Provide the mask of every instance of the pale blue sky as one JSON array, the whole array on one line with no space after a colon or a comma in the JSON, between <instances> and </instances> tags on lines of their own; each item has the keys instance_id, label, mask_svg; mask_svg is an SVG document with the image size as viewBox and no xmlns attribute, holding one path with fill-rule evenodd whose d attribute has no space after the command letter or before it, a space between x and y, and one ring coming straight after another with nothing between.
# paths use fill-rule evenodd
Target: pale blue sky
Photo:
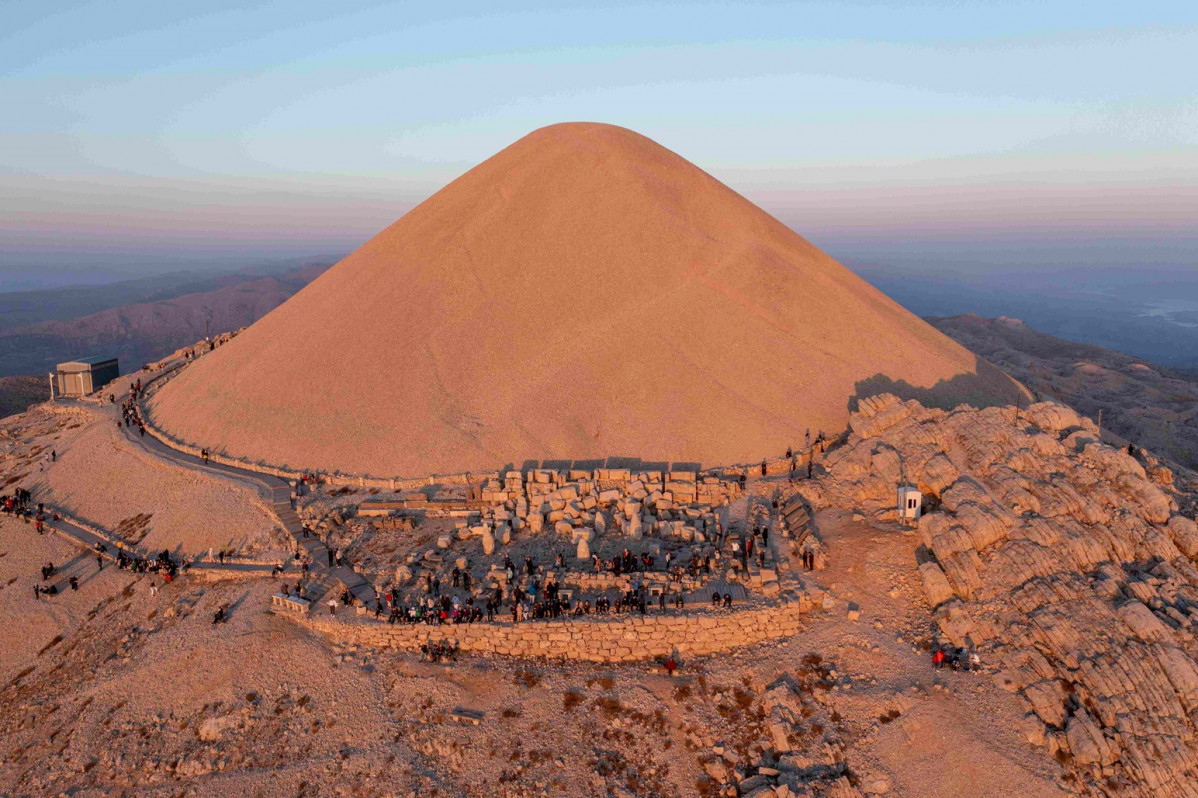
<instances>
[{"instance_id":1,"label":"pale blue sky","mask_svg":"<svg viewBox=\"0 0 1198 798\"><path fill-rule=\"evenodd\" d=\"M273 3L244 8L224 3L114 2L79 4L27 1L0 4L0 270L47 264L219 259L351 249L436 188L531 130L558 121L586 119L631 126L692 160L833 252L885 252L886 243L955 241L968 262L969 241L1144 241L1192 263L1198 237L1198 3L991 2L654 4L598 7L580 3L459 4Z\"/></svg>"}]
</instances>

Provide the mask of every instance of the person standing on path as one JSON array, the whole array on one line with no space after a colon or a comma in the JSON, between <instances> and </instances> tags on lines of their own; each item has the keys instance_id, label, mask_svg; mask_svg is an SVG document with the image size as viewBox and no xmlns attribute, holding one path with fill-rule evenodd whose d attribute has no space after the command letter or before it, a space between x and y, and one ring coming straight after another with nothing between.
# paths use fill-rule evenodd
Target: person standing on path
<instances>
[{"instance_id":1,"label":"person standing on path","mask_svg":"<svg viewBox=\"0 0 1198 798\"><path fill-rule=\"evenodd\" d=\"M329 608L329 612L330 616L335 616L336 609L337 605L337 600L334 598L330 598L327 603Z\"/></svg>"},{"instance_id":2,"label":"person standing on path","mask_svg":"<svg viewBox=\"0 0 1198 798\"><path fill-rule=\"evenodd\" d=\"M334 553L331 548L327 549L328 561L328 567L332 568L334 564Z\"/></svg>"}]
</instances>

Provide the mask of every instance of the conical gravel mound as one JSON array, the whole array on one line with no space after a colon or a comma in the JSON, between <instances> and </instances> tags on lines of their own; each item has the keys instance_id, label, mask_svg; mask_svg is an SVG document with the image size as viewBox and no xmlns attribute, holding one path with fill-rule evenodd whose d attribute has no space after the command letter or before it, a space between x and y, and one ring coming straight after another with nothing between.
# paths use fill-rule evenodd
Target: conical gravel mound
<instances>
[{"instance_id":1,"label":"conical gravel mound","mask_svg":"<svg viewBox=\"0 0 1198 798\"><path fill-rule=\"evenodd\" d=\"M627 456L715 465L777 457L806 431L843 429L855 396L886 391L942 403L1013 401L1017 389L1011 381L874 289L753 204L673 152L629 130L602 124L572 123L538 129L455 180L229 343L206 356L164 387L151 403L154 420L180 439L269 465L385 476L415 476L488 470L527 459Z\"/></svg>"}]
</instances>

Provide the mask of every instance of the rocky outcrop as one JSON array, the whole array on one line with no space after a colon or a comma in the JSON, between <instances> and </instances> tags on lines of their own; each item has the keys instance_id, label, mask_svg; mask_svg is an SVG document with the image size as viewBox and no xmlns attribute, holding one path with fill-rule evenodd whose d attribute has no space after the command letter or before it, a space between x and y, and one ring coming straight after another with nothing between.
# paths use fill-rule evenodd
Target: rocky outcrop
<instances>
[{"instance_id":1,"label":"rocky outcrop","mask_svg":"<svg viewBox=\"0 0 1198 798\"><path fill-rule=\"evenodd\" d=\"M1065 406L1043 402L1026 408L935 410L891 397L875 397L854 416L846 444L826 455L827 476L801 491L816 506L848 506L879 520L895 519L895 487L900 480L917 484L940 505L918 522L921 582L943 640L953 645L981 649L985 658L999 665L1001 685L1028 701L1024 736L1058 758L1088 792L1127 795L1198 795L1198 668L1194 626L1198 618L1198 524L1178 512L1179 502L1191 507L1193 498L1180 494L1151 455L1102 445L1094 424Z\"/></svg>"}]
</instances>

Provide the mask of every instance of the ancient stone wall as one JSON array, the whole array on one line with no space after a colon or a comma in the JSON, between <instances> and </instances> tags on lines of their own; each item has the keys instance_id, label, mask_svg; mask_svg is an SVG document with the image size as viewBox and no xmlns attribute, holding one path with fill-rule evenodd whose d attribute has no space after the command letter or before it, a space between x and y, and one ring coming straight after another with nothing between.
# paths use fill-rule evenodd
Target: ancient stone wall
<instances>
[{"instance_id":1,"label":"ancient stone wall","mask_svg":"<svg viewBox=\"0 0 1198 798\"><path fill-rule=\"evenodd\" d=\"M761 642L791 636L799 632L802 616L813 608L811 597L804 595L732 610L695 609L676 613L671 611L646 615L592 616L553 621L534 620L516 624L501 622L438 626L391 624L361 618L318 615L305 619L286 614L345 644L413 650L428 642L456 642L462 651L526 657L560 658L596 662L628 662L653 659L677 652L681 657L710 655Z\"/></svg>"}]
</instances>

